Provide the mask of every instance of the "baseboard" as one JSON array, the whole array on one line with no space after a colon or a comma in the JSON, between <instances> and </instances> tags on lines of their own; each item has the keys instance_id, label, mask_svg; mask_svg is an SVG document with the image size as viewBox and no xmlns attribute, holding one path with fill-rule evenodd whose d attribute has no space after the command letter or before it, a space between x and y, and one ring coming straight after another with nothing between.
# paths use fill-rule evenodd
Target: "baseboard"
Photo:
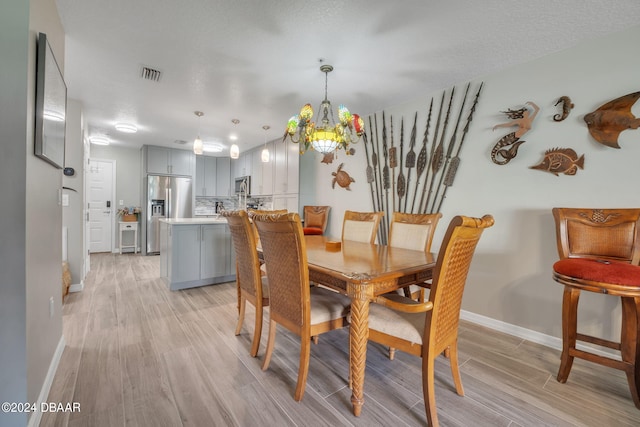
<instances>
[{"instance_id":1,"label":"baseboard","mask_svg":"<svg viewBox=\"0 0 640 427\"><path fill-rule=\"evenodd\" d=\"M39 409L42 403L47 401L51 386L60 361L65 347L65 341L64 336L61 336L55 352L51 361L47 374L36 403L38 410L34 411L29 419L27 426L30 427L36 427L40 424L42 413Z\"/></svg>"},{"instance_id":2,"label":"baseboard","mask_svg":"<svg viewBox=\"0 0 640 427\"><path fill-rule=\"evenodd\" d=\"M532 342L536 343L561 351L562 349L562 338L551 336L484 316L466 311L461 310L460 318L467 321ZM602 348L584 345L578 342L576 347L599 355L609 357L620 360L620 352L608 351Z\"/></svg>"},{"instance_id":3,"label":"baseboard","mask_svg":"<svg viewBox=\"0 0 640 427\"><path fill-rule=\"evenodd\" d=\"M78 284L72 284L69 288L69 292L81 292L84 288L84 281L82 281Z\"/></svg>"}]
</instances>

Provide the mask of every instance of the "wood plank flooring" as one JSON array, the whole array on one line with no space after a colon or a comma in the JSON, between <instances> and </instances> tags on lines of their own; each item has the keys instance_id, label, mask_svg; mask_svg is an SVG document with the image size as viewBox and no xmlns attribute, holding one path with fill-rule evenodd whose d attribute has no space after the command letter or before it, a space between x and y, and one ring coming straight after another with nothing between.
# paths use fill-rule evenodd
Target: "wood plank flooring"
<instances>
[{"instance_id":1,"label":"wood plank flooring","mask_svg":"<svg viewBox=\"0 0 640 427\"><path fill-rule=\"evenodd\" d=\"M348 329L323 334L318 345L312 345L310 368L305 396L301 403L293 400L299 356L299 339L279 327L274 354L268 372L261 371L268 329L265 324L258 358L249 357L253 329L254 309L249 304L242 334L234 336L237 317L235 282L173 292L159 279L159 257L134 255L92 254L92 267L83 292L70 294L63 307L63 323L66 345L47 401L52 402L80 402L80 413L44 413L40 426L426 426L422 395L420 359L397 351L396 360L389 361L385 347L369 343L365 384L365 403L361 417L352 416L348 383ZM558 351L469 323L462 322L459 339L461 372L466 397L456 396L447 359L439 358L436 371L436 401L441 426L640 426L640 412L633 404L623 373L577 359L566 385L554 380L560 362Z\"/></svg>"}]
</instances>

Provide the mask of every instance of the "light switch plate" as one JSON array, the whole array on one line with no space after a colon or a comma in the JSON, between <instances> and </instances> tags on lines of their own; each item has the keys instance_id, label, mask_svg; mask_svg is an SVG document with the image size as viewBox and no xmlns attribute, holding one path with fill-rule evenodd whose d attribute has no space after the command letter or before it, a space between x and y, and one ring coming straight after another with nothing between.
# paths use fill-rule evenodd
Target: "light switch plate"
<instances>
[{"instance_id":1,"label":"light switch plate","mask_svg":"<svg viewBox=\"0 0 640 427\"><path fill-rule=\"evenodd\" d=\"M119 200L119 205L122 206L124 205L124 201L123 200Z\"/></svg>"},{"instance_id":2,"label":"light switch plate","mask_svg":"<svg viewBox=\"0 0 640 427\"><path fill-rule=\"evenodd\" d=\"M69 195L63 193L62 196L62 206L69 206Z\"/></svg>"}]
</instances>

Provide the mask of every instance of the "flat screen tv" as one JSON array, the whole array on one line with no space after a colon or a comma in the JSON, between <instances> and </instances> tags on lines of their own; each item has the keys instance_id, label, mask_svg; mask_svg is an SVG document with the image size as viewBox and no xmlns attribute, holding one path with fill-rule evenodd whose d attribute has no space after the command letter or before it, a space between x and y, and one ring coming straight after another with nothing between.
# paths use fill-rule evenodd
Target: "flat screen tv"
<instances>
[{"instance_id":1,"label":"flat screen tv","mask_svg":"<svg viewBox=\"0 0 640 427\"><path fill-rule=\"evenodd\" d=\"M37 42L36 71L35 135L35 155L56 167L62 169L64 165L66 119L67 89L63 77L45 33L39 33Z\"/></svg>"}]
</instances>

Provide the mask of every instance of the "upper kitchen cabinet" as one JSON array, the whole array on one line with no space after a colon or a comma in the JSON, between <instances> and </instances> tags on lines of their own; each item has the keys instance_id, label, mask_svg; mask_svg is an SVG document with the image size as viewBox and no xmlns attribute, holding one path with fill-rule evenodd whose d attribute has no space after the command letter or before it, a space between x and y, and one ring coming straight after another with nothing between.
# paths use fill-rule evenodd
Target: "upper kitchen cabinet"
<instances>
[{"instance_id":1,"label":"upper kitchen cabinet","mask_svg":"<svg viewBox=\"0 0 640 427\"><path fill-rule=\"evenodd\" d=\"M216 186L217 180L217 162L215 157L203 156L196 156L195 192L195 196L214 196L218 195Z\"/></svg>"},{"instance_id":2,"label":"upper kitchen cabinet","mask_svg":"<svg viewBox=\"0 0 640 427\"><path fill-rule=\"evenodd\" d=\"M156 146L148 146L146 145L142 147L143 153L143 162L145 162L145 172L151 174L193 176L195 167L195 154L189 150L182 150Z\"/></svg>"},{"instance_id":3,"label":"upper kitchen cabinet","mask_svg":"<svg viewBox=\"0 0 640 427\"><path fill-rule=\"evenodd\" d=\"M274 150L273 157L274 178L273 185L273 194L293 194L299 192L299 144L290 143L276 142L273 143Z\"/></svg>"},{"instance_id":4,"label":"upper kitchen cabinet","mask_svg":"<svg viewBox=\"0 0 640 427\"><path fill-rule=\"evenodd\" d=\"M273 143L267 143L265 146L261 146L251 151L252 155L252 180L251 187L252 195L254 196L273 195L273 168L274 162L273 147ZM265 147L269 150L270 156L269 162L262 162L262 152Z\"/></svg>"},{"instance_id":5,"label":"upper kitchen cabinet","mask_svg":"<svg viewBox=\"0 0 640 427\"><path fill-rule=\"evenodd\" d=\"M216 196L222 197L231 195L231 176L230 165L231 159L228 157L216 157Z\"/></svg>"},{"instance_id":6,"label":"upper kitchen cabinet","mask_svg":"<svg viewBox=\"0 0 640 427\"><path fill-rule=\"evenodd\" d=\"M252 157L251 152L245 152L240 155L238 159L231 159L231 163L232 175L234 179L239 177L252 175Z\"/></svg>"}]
</instances>

